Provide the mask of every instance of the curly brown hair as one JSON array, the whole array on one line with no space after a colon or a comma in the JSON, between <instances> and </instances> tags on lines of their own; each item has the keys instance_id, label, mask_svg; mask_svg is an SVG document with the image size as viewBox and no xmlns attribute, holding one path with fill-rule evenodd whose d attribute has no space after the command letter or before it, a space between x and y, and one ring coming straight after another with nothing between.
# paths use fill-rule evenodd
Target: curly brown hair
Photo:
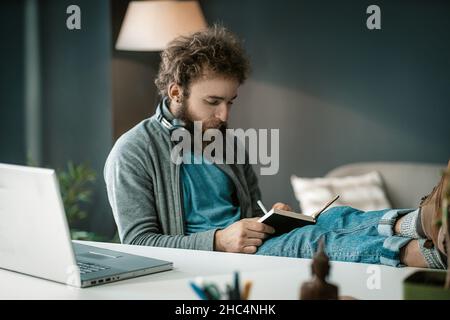
<instances>
[{"instance_id":1,"label":"curly brown hair","mask_svg":"<svg viewBox=\"0 0 450 320\"><path fill-rule=\"evenodd\" d=\"M223 27L216 25L205 30L186 36L181 36L171 41L168 46L161 54L161 61L158 74L155 83L162 97L167 96L168 88L171 83L175 83L181 86L183 90L183 97L189 97L189 85L196 79L202 76L204 70L210 70L218 74L238 80L241 85L246 79L250 71L250 64L241 42L235 35Z\"/></svg>"}]
</instances>

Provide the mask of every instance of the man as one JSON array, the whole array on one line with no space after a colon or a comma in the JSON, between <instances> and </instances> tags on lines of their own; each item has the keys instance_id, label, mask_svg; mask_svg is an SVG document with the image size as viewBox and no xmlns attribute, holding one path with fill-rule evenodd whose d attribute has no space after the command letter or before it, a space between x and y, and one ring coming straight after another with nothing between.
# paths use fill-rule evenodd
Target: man
<instances>
[{"instance_id":1,"label":"man","mask_svg":"<svg viewBox=\"0 0 450 320\"><path fill-rule=\"evenodd\" d=\"M237 96L238 87L245 81L249 70L249 64L239 40L224 28L214 27L190 36L175 39L162 54L162 60L156 84L163 98L154 116L143 121L119 138L108 157L104 172L109 198L122 242L130 244L219 251L302 257L311 258L320 238L325 235L326 251L332 260L338 260L395 265L443 268L445 248L438 246L438 234L442 238L442 228L437 231L434 221L439 219L439 210L434 201L442 196L442 191L434 192L419 210L387 210L365 213L349 207L333 208L322 214L316 225L296 229L289 233L276 237L271 237L274 229L257 221L262 212L257 205L260 195L257 178L247 160L244 164L213 163L194 152L183 156L183 160L199 158L200 164L186 162L179 164L171 158L171 152L176 144L171 139L171 134L177 130L193 131L195 121L201 121L203 131L214 128L224 133L232 104ZM291 211L287 204L277 203L274 207Z\"/></svg>"}]
</instances>

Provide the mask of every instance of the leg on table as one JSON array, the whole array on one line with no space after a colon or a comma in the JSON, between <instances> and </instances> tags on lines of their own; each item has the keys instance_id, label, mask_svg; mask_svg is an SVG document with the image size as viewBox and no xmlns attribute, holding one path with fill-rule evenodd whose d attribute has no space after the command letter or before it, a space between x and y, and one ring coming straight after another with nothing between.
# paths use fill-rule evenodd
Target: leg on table
<instances>
[{"instance_id":1,"label":"leg on table","mask_svg":"<svg viewBox=\"0 0 450 320\"><path fill-rule=\"evenodd\" d=\"M369 263L380 263L380 258L383 248L383 243L386 237L379 234L377 229L379 221L387 210L369 212L365 212L349 207L335 207L328 210L321 215L316 224L295 229L289 233L269 239L258 249L257 254L264 255L283 256L305 258L311 258L317 250L318 244L321 238L325 237L325 250L330 260Z\"/></svg>"},{"instance_id":2,"label":"leg on table","mask_svg":"<svg viewBox=\"0 0 450 320\"><path fill-rule=\"evenodd\" d=\"M426 268L428 267L428 265L422 254L420 250L419 244L419 240L413 239L406 245L400 250L400 259L401 263L407 266L413 267Z\"/></svg>"}]
</instances>

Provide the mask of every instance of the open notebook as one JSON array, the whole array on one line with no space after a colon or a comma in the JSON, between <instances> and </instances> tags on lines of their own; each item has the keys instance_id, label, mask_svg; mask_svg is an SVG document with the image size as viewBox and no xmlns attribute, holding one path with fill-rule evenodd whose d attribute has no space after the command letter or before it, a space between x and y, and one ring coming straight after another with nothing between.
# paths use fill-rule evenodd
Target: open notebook
<instances>
[{"instance_id":1,"label":"open notebook","mask_svg":"<svg viewBox=\"0 0 450 320\"><path fill-rule=\"evenodd\" d=\"M323 212L333 203L340 197L337 196L331 200L327 203L320 209L310 215L277 209L272 209L259 219L258 222L266 224L274 228L275 232L274 236L289 232L296 228L302 227L306 225L315 224L318 217Z\"/></svg>"}]
</instances>

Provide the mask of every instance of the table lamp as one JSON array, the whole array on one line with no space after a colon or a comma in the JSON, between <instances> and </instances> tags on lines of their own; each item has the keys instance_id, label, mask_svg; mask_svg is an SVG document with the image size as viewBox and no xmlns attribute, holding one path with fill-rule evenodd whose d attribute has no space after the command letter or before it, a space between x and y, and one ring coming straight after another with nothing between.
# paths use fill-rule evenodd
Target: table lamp
<instances>
[{"instance_id":1,"label":"table lamp","mask_svg":"<svg viewBox=\"0 0 450 320\"><path fill-rule=\"evenodd\" d=\"M159 51L164 50L169 42L178 36L192 33L204 29L207 25L198 2L196 1L183 1L168 0L164 1L133 1L129 3L125 17L116 44L116 50L137 51Z\"/></svg>"}]
</instances>

